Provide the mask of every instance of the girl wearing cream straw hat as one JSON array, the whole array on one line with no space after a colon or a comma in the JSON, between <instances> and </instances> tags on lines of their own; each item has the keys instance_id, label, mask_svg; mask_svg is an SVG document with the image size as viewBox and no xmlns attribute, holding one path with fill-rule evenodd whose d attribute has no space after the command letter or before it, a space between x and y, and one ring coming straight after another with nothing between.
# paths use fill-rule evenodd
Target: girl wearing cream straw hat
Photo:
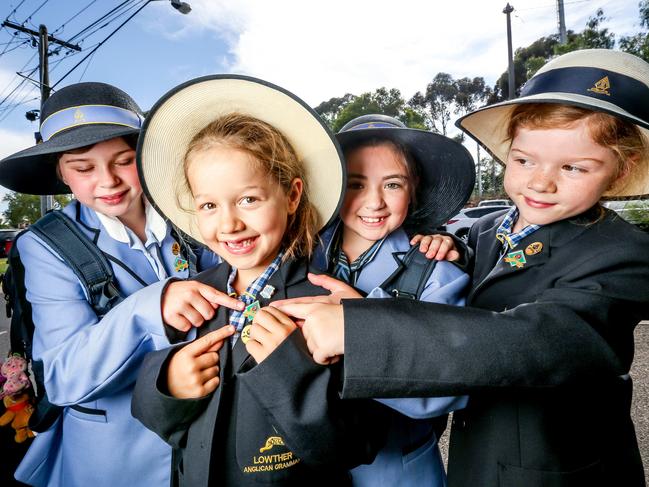
<instances>
[{"instance_id":1,"label":"girl wearing cream straw hat","mask_svg":"<svg viewBox=\"0 0 649 487\"><path fill-rule=\"evenodd\" d=\"M583 50L563 55L548 63L524 87L521 98L478 110L460 120L457 124L506 163L505 189L516 205L511 211L485 217L472 226L468 242L476 251L472 288L465 308L429 303L408 304L392 300L347 300L338 305L289 303L280 309L305 321L303 329L315 358L322 360L345 353L344 398L469 394L468 406L454 415L449 454L448 477L449 487L484 486L645 486L644 474L630 412L632 385L628 372L633 358L633 329L649 310L649 236L599 205L600 198L649 194L647 167L649 114L649 64L627 53L603 50Z\"/></svg>"},{"instance_id":2,"label":"girl wearing cream straw hat","mask_svg":"<svg viewBox=\"0 0 649 487\"><path fill-rule=\"evenodd\" d=\"M34 325L32 355L50 402L61 407L39 424L38 434L14 476L28 485L54 487L76 485L112 486L127 483L134 486L164 485L170 482L171 449L130 415L130 400L138 367L146 352L169 345L160 311L160 297L168 279L188 277L191 257L188 249L143 196L135 161L135 147L144 115L134 100L122 90L104 83L86 82L69 85L53 94L42 107L40 130L41 143L0 160L0 184L13 190L33 194L73 193L75 199L57 214L66 223L63 232L83 234L86 246L96 246L110 264L112 292L102 289L113 299L101 311L93 304L89 279L81 279L90 264L82 258L64 260L65 254L47 239L54 225L41 226L41 235L31 229L20 235L16 243L24 269L24 283ZM209 295L225 304L232 299L209 289ZM178 295L173 300L193 310L191 301ZM214 264L216 256L206 251L202 264ZM36 410L40 418L44 409L42 400Z\"/></svg>"},{"instance_id":3,"label":"girl wearing cream straw hat","mask_svg":"<svg viewBox=\"0 0 649 487\"><path fill-rule=\"evenodd\" d=\"M146 193L155 206L182 230L220 255L224 263L197 276L197 280L226 291L244 303L245 309L230 313L223 307L199 328L197 340L148 356L139 377L133 403L134 415L178 450L178 483L189 486L266 484L273 485L348 485L350 467L371 461L376 451L375 439L381 428L372 411L379 406L370 402L342 403L336 391L340 364L326 367L318 365L310 357L302 334L288 317L266 305L277 299L312 295L320 290L306 279L317 232L337 213L343 189L344 175L339 148L329 130L306 104L287 91L258 79L234 75L198 78L173 89L154 106L144 126L138 149L139 167Z\"/></svg>"}]
</instances>

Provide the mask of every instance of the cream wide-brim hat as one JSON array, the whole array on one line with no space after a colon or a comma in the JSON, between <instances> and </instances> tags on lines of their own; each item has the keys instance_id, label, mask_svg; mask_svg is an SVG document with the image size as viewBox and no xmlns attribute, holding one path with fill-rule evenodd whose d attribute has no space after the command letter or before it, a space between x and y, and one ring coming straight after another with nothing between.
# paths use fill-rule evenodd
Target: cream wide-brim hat
<instances>
[{"instance_id":1,"label":"cream wide-brim hat","mask_svg":"<svg viewBox=\"0 0 649 487\"><path fill-rule=\"evenodd\" d=\"M232 113L237 113L254 117L271 125L286 137L305 167L309 200L317 210L320 230L337 215L344 193L345 175L342 154L336 139L314 110L292 93L263 80L237 75L212 75L191 80L169 91L151 109L144 124L137 148L137 161L140 178L147 198L162 215L190 237L204 244L193 212L186 210L193 207L191 193L178 191L185 186L177 183L184 180L183 163L189 143L200 130L219 117Z\"/></svg>"},{"instance_id":2,"label":"cream wide-brim hat","mask_svg":"<svg viewBox=\"0 0 649 487\"><path fill-rule=\"evenodd\" d=\"M508 138L507 130L511 114L517 105L533 103L550 103L576 106L595 111L605 112L636 124L645 139L645 143L649 148L649 63L633 55L623 52L604 49L589 49L570 52L552 60L542 67L523 87L520 97L479 109L459 119L455 124L483 146L496 158L505 163L512 142ZM637 174L623 187L603 194L608 198L649 197L649 173ZM644 156L649 159L649 153Z\"/></svg>"}]
</instances>

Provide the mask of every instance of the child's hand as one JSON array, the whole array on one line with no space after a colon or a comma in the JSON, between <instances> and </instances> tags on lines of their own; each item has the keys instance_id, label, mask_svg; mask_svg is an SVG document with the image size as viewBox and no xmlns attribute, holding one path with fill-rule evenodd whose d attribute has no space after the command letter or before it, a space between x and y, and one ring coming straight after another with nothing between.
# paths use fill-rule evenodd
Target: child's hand
<instances>
[{"instance_id":1,"label":"child's hand","mask_svg":"<svg viewBox=\"0 0 649 487\"><path fill-rule=\"evenodd\" d=\"M250 331L250 338L246 345L246 349L253 357L257 363L261 363L265 359L297 328L297 325L283 313L277 309L269 307L264 307L255 314Z\"/></svg>"},{"instance_id":2,"label":"child's hand","mask_svg":"<svg viewBox=\"0 0 649 487\"><path fill-rule=\"evenodd\" d=\"M413 245L419 244L419 250L429 259L455 261L459 260L460 255L451 236L437 234L429 235L422 235L416 234L409 243Z\"/></svg>"},{"instance_id":3,"label":"child's hand","mask_svg":"<svg viewBox=\"0 0 649 487\"><path fill-rule=\"evenodd\" d=\"M167 286L162 297L162 316L164 323L180 331L187 332L192 326L197 327L213 317L216 308L220 305L233 309L241 310L245 307L243 303L215 289L210 286L194 280L174 281Z\"/></svg>"},{"instance_id":4,"label":"child's hand","mask_svg":"<svg viewBox=\"0 0 649 487\"><path fill-rule=\"evenodd\" d=\"M174 397L183 399L192 398L200 398L213 392L219 385L219 351L223 344L225 339L233 334L235 330L233 326L227 325L189 343L174 354L169 363L167 374L167 385L169 393Z\"/></svg>"},{"instance_id":5,"label":"child's hand","mask_svg":"<svg viewBox=\"0 0 649 487\"><path fill-rule=\"evenodd\" d=\"M347 299L362 298L363 296L359 293L353 287L342 281L338 280L333 277L323 274L317 274L309 273L308 278L311 283L331 292L327 295L309 296L273 301L269 306L279 307L287 303L313 303L336 304L340 304L342 299Z\"/></svg>"},{"instance_id":6,"label":"child's hand","mask_svg":"<svg viewBox=\"0 0 649 487\"><path fill-rule=\"evenodd\" d=\"M278 307L285 313L302 323L301 328L309 350L313 356L315 362L324 365L335 363L344 353L344 320L343 309L341 305L336 305L317 303L297 303L286 300Z\"/></svg>"}]
</instances>

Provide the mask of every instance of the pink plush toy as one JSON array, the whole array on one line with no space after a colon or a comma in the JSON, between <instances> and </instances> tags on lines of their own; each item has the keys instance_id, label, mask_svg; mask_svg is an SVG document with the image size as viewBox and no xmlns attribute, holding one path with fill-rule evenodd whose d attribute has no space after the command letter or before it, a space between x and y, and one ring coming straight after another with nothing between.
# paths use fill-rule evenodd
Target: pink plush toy
<instances>
[{"instance_id":1,"label":"pink plush toy","mask_svg":"<svg viewBox=\"0 0 649 487\"><path fill-rule=\"evenodd\" d=\"M4 396L16 394L30 388L30 382L27 373L27 363L25 359L19 355L14 354L7 358L0 368L0 374L5 380L5 381L0 392L0 398L3 398Z\"/></svg>"}]
</instances>

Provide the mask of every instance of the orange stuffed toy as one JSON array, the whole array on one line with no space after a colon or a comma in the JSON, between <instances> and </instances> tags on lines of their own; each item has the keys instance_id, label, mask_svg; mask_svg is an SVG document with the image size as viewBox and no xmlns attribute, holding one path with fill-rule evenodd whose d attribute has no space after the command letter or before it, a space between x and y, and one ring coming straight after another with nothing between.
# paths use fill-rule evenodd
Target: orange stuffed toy
<instances>
[{"instance_id":1,"label":"orange stuffed toy","mask_svg":"<svg viewBox=\"0 0 649 487\"><path fill-rule=\"evenodd\" d=\"M17 443L21 443L35 436L28 426L29 419L34 410L32 398L33 390L27 374L27 362L23 357L17 354L11 354L0 367L0 396L6 409L4 413L0 416L0 426L5 426L9 424L16 431L14 439Z\"/></svg>"},{"instance_id":2,"label":"orange stuffed toy","mask_svg":"<svg viewBox=\"0 0 649 487\"><path fill-rule=\"evenodd\" d=\"M14 439L17 443L21 443L28 439L35 436L28 426L29 418L33 412L33 408L30 396L26 393L4 396L3 401L6 411L0 417L0 426L10 425L16 432Z\"/></svg>"}]
</instances>

